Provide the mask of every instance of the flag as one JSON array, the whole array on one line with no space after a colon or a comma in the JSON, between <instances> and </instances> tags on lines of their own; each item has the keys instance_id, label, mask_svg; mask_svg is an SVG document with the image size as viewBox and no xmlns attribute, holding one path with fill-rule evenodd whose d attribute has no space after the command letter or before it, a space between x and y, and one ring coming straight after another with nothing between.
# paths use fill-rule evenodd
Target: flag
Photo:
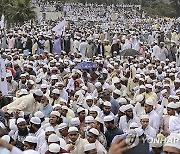
<instances>
[{"instance_id":1,"label":"flag","mask_svg":"<svg viewBox=\"0 0 180 154\"><path fill-rule=\"evenodd\" d=\"M62 35L62 33L65 29L65 21L63 21L61 22L52 29L52 31L55 31L57 35Z\"/></svg>"}]
</instances>

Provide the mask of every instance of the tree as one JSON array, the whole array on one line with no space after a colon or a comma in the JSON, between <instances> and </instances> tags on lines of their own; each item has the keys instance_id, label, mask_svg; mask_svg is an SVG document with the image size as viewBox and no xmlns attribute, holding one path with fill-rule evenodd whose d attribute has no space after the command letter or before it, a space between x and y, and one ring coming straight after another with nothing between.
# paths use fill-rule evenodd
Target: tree
<instances>
[{"instance_id":1,"label":"tree","mask_svg":"<svg viewBox=\"0 0 180 154\"><path fill-rule=\"evenodd\" d=\"M176 17L179 17L180 15L180 0L170 0L170 3L172 7L176 10Z\"/></svg>"},{"instance_id":2,"label":"tree","mask_svg":"<svg viewBox=\"0 0 180 154\"><path fill-rule=\"evenodd\" d=\"M31 6L30 1L31 0L1 0L0 3L0 8L1 10L2 8L1 13L4 13L5 17L5 18L9 24L14 23L12 24L17 23L23 24L26 21L32 19L34 19L36 16L36 14L34 10L33 11L34 7Z\"/></svg>"}]
</instances>

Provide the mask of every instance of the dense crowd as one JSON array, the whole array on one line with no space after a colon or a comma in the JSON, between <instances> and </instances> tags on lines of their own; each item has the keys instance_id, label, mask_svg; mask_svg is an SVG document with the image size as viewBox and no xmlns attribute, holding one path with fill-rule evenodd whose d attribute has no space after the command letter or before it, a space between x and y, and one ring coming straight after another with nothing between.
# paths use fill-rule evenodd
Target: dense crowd
<instances>
[{"instance_id":1,"label":"dense crowd","mask_svg":"<svg viewBox=\"0 0 180 154\"><path fill-rule=\"evenodd\" d=\"M67 4L63 8L64 17L59 21L48 21L28 22L21 26L16 26L10 29L1 28L0 51L0 149L0 154L13 153L19 154L23 153L40 154L56 154L60 153L81 154L124 154L132 153L137 154L158 154L167 153L180 154L180 148L180 41L180 25L178 19L164 18L158 18L142 17L127 9L119 9L111 4L111 6L87 5L85 10L85 5L77 3L73 4ZM57 24L63 21L67 22L62 32L53 31L53 27Z\"/></svg>"}]
</instances>

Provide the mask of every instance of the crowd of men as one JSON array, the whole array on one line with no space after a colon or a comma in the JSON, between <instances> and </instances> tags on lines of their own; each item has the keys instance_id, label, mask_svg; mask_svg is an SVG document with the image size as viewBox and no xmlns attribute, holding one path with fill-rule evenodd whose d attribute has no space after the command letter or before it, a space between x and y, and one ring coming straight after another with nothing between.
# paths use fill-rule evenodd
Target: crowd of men
<instances>
[{"instance_id":1,"label":"crowd of men","mask_svg":"<svg viewBox=\"0 0 180 154\"><path fill-rule=\"evenodd\" d=\"M40 154L57 154L61 153L80 154L122 154L126 153L143 154L158 154L167 153L180 154L180 47L180 28L179 21L175 19L165 18L160 18L140 17L137 13L130 17L125 14L129 14L129 8L125 9L121 12L122 7L106 6L90 5L84 10L85 5L79 4L66 4L62 21L66 22L65 28L61 33L51 30L59 21L48 21L28 22L21 26L17 26L10 29L1 29L0 76L0 154L13 153L19 154L23 153ZM129 52L130 55L125 56Z\"/></svg>"}]
</instances>

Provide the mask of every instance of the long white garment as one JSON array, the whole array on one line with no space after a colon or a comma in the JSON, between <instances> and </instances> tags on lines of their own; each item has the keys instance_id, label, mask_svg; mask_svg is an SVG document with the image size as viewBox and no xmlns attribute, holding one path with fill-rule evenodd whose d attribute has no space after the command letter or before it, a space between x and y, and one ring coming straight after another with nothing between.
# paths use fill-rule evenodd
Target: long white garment
<instances>
[{"instance_id":1,"label":"long white garment","mask_svg":"<svg viewBox=\"0 0 180 154\"><path fill-rule=\"evenodd\" d=\"M2 91L2 94L3 96L8 94L8 91L6 77L6 73L5 62L3 58L2 58L0 54L0 91ZM1 80L3 77L4 81Z\"/></svg>"}]
</instances>

